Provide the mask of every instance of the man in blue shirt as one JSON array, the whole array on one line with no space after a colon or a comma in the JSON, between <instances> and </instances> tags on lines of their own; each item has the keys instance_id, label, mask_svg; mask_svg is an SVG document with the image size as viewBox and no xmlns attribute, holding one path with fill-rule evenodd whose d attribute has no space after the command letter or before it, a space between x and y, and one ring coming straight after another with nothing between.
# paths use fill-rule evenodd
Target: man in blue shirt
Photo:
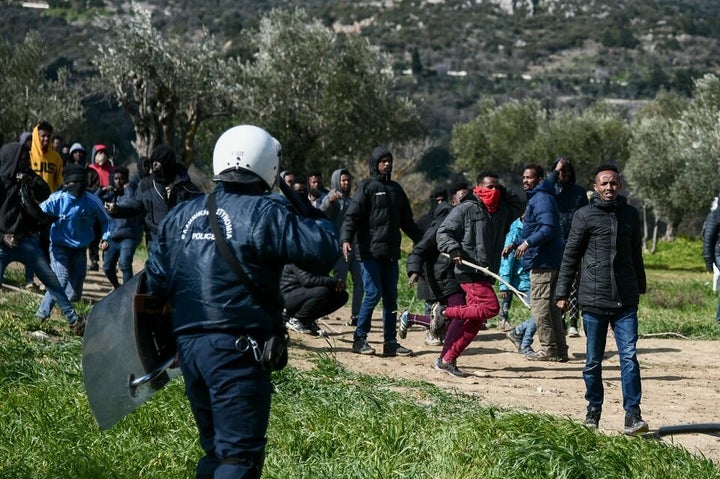
<instances>
[{"instance_id":1,"label":"man in blue shirt","mask_svg":"<svg viewBox=\"0 0 720 479\"><path fill-rule=\"evenodd\" d=\"M87 183L87 173L84 167L76 164L68 164L64 172L64 187L53 194L39 206L44 213L55 219L50 230L50 248L51 266L70 301L76 301L80 299L87 269L87 260L86 249L94 238L93 226L96 220L100 221L102 232L102 239L99 244L100 249L106 250L113 230L113 221L106 212L100 199L95 195L86 191ZM50 293L46 293L35 315L42 321L48 318L56 301Z\"/></svg>"}]
</instances>

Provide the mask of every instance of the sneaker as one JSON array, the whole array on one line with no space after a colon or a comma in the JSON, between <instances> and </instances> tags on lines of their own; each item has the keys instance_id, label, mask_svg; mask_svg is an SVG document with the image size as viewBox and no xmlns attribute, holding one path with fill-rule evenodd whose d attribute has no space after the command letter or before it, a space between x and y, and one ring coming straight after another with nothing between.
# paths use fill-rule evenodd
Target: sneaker
<instances>
[{"instance_id":1,"label":"sneaker","mask_svg":"<svg viewBox=\"0 0 720 479\"><path fill-rule=\"evenodd\" d=\"M287 322L287 327L291 330L301 334L311 334L311 329L303 324L297 319L291 316Z\"/></svg>"},{"instance_id":2,"label":"sneaker","mask_svg":"<svg viewBox=\"0 0 720 479\"><path fill-rule=\"evenodd\" d=\"M413 351L400 345L397 341L390 341L383 344L383 356L387 357L404 356L413 356Z\"/></svg>"},{"instance_id":3,"label":"sneaker","mask_svg":"<svg viewBox=\"0 0 720 479\"><path fill-rule=\"evenodd\" d=\"M368 343L366 339L355 339L352 348L352 352L359 354L366 355L374 355L376 351Z\"/></svg>"},{"instance_id":4,"label":"sneaker","mask_svg":"<svg viewBox=\"0 0 720 479\"><path fill-rule=\"evenodd\" d=\"M468 376L468 374L458 369L456 365L456 360L449 363L444 362L441 358L437 358L434 363L434 369L438 371L444 372L450 375L463 378Z\"/></svg>"},{"instance_id":5,"label":"sneaker","mask_svg":"<svg viewBox=\"0 0 720 479\"><path fill-rule=\"evenodd\" d=\"M572 338L578 337L580 336L579 332L577 328L573 326L571 326L568 331L567 334L568 337L574 337Z\"/></svg>"},{"instance_id":6,"label":"sneaker","mask_svg":"<svg viewBox=\"0 0 720 479\"><path fill-rule=\"evenodd\" d=\"M649 431L649 427L647 423L642 419L641 414L639 408L634 408L627 412L625 417L624 432L627 435L634 435L647 432Z\"/></svg>"},{"instance_id":7,"label":"sneaker","mask_svg":"<svg viewBox=\"0 0 720 479\"><path fill-rule=\"evenodd\" d=\"M358 319L357 315L352 315L348 321L346 323L347 326L353 326L353 327L357 326L357 323Z\"/></svg>"},{"instance_id":8,"label":"sneaker","mask_svg":"<svg viewBox=\"0 0 720 479\"><path fill-rule=\"evenodd\" d=\"M546 350L540 350L526 355L526 359L533 361L559 362L560 358L556 355L548 353Z\"/></svg>"},{"instance_id":9,"label":"sneaker","mask_svg":"<svg viewBox=\"0 0 720 479\"><path fill-rule=\"evenodd\" d=\"M407 310L402 312L400 319L400 324L398 330L398 334L401 340L407 338L407 333L409 326L409 314Z\"/></svg>"},{"instance_id":10,"label":"sneaker","mask_svg":"<svg viewBox=\"0 0 720 479\"><path fill-rule=\"evenodd\" d=\"M313 336L324 338L324 337L328 337L328 334L317 325L316 321L312 321L306 328L310 330L309 334Z\"/></svg>"},{"instance_id":11,"label":"sneaker","mask_svg":"<svg viewBox=\"0 0 720 479\"><path fill-rule=\"evenodd\" d=\"M24 289L27 291L33 292L37 292L39 291L39 287L33 282L28 282L28 283L24 285Z\"/></svg>"},{"instance_id":12,"label":"sneaker","mask_svg":"<svg viewBox=\"0 0 720 479\"><path fill-rule=\"evenodd\" d=\"M78 316L78 318L73 322L69 324L71 331L77 336L83 337L84 333L86 324L86 319L82 316Z\"/></svg>"},{"instance_id":13,"label":"sneaker","mask_svg":"<svg viewBox=\"0 0 720 479\"><path fill-rule=\"evenodd\" d=\"M442 339L439 338L432 335L429 330L427 330L425 338L424 343L429 346L441 346L443 343Z\"/></svg>"},{"instance_id":14,"label":"sneaker","mask_svg":"<svg viewBox=\"0 0 720 479\"><path fill-rule=\"evenodd\" d=\"M501 319L498 323L497 328L501 330L502 331L507 332L513 330L514 328L510 323L510 322L504 319Z\"/></svg>"},{"instance_id":15,"label":"sneaker","mask_svg":"<svg viewBox=\"0 0 720 479\"><path fill-rule=\"evenodd\" d=\"M434 303L431 309L431 321L429 326L429 330L432 335L438 338L442 333L444 329L447 319L444 313L445 307L440 303Z\"/></svg>"},{"instance_id":16,"label":"sneaker","mask_svg":"<svg viewBox=\"0 0 720 479\"><path fill-rule=\"evenodd\" d=\"M522 341L522 336L514 329L512 329L512 330L506 333L507 338L514 344L517 349L518 352L522 352L523 349L521 345Z\"/></svg>"},{"instance_id":17,"label":"sneaker","mask_svg":"<svg viewBox=\"0 0 720 479\"><path fill-rule=\"evenodd\" d=\"M526 346L528 347L523 348L519 351L520 353L526 356L530 354L534 354L536 352L530 346Z\"/></svg>"},{"instance_id":18,"label":"sneaker","mask_svg":"<svg viewBox=\"0 0 720 479\"><path fill-rule=\"evenodd\" d=\"M602 409L597 406L588 406L586 416L584 421L584 425L590 429L598 429L601 416Z\"/></svg>"}]
</instances>

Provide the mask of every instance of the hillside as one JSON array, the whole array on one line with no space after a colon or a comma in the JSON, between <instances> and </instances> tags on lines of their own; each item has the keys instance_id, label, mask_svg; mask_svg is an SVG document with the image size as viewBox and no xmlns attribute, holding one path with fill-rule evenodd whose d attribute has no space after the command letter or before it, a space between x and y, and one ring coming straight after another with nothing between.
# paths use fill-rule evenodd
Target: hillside
<instances>
[{"instance_id":1,"label":"hillside","mask_svg":"<svg viewBox=\"0 0 720 479\"><path fill-rule=\"evenodd\" d=\"M230 55L248 56L241 42L241 33L256 26L260 18L272 8L304 8L337 32L364 36L392 57L399 92L409 95L425 107L428 130L438 135L448 132L453 123L473 117L476 100L484 94L499 98L538 97L548 105L584 105L599 98L632 100L652 98L660 88L670 88L689 94L695 76L720 70L720 12L712 0L616 0L596 1L574 0L419 0L359 2L347 0L328 2L317 0L296 1L278 0L161 0L145 3L155 11L156 24L170 34L191 39L202 27L210 30ZM4 0L0 30L4 40L19 42L28 29L39 29L47 41L51 74L57 66L68 65L81 75L93 74L88 59L94 42L102 41L93 25L107 15L121 14L128 9L127 3L113 0L52 1L48 10L22 8L19 2Z\"/></svg>"}]
</instances>

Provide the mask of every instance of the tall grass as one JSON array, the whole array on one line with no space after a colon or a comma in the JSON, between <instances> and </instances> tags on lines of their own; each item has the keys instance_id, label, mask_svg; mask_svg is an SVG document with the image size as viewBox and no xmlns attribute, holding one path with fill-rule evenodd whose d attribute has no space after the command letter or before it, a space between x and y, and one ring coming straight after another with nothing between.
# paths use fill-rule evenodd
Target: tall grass
<instances>
[{"instance_id":1,"label":"tall grass","mask_svg":"<svg viewBox=\"0 0 720 479\"><path fill-rule=\"evenodd\" d=\"M314 367L309 372L288 368L274 376L275 389L264 477L273 478L587 478L719 478L720 474L712 462L659 442L595 433L570 420L479 405L473 397L447 392L427 383L358 374L347 371L330 355L316 355ZM87 405L80 367L81 340L71 335L60 315L55 315L41 327L50 339L38 340L31 333L41 326L33 316L40 299L30 294L4 292L0 294L0 479L111 478L191 478L201 451L181 380L174 381L141 408L108 431L98 431ZM696 263L685 269L654 268L654 259L647 259L651 287L641 306L641 330L678 330L691 337L717 338L714 320L716 298L708 289L706 273ZM402 298L415 298L401 279ZM659 254L672 247L661 243Z\"/></svg>"}]
</instances>

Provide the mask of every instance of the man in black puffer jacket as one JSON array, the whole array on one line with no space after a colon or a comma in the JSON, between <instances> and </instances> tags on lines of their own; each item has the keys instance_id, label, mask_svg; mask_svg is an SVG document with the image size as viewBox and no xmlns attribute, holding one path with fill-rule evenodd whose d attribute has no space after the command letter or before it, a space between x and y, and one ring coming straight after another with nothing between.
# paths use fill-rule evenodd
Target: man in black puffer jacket
<instances>
[{"instance_id":1,"label":"man in black puffer jacket","mask_svg":"<svg viewBox=\"0 0 720 479\"><path fill-rule=\"evenodd\" d=\"M626 413L624 432L630 435L648 431L648 424L641 418L640 403L642 396L640 370L637 355L639 295L646 292L646 279L642 254L642 237L639 215L636 209L628 204L626 197L618 195L621 185L617 167L613 165L600 165L594 173L594 192L589 205L581 208L575 213L562 261L556 292L557 306L563 311L567 308L571 285L578 271L581 270L578 296L583 315L583 324L587 337L587 353L583 376L586 386L585 397L588 403L585 425L591 428L598 428L604 397L602 374L602 362L609 326L613 329L620 361L623 407Z\"/></svg>"},{"instance_id":2,"label":"man in black puffer jacket","mask_svg":"<svg viewBox=\"0 0 720 479\"><path fill-rule=\"evenodd\" d=\"M348 209L340 233L340 242L346 262L353 248L361 264L361 271L365 293L353 339L353 352L361 354L374 354L375 350L366 342L370 329L372 312L382 297L383 303L383 327L384 337L383 356L412 356L412 351L399 345L396 338L397 330L397 284L399 276L398 261L400 257L401 229L416 243L422 238L422 232L414 221L409 201L401 186L390 179L392 170L393 156L385 147L376 147L369 156L370 177L359 184Z\"/></svg>"}]
</instances>

